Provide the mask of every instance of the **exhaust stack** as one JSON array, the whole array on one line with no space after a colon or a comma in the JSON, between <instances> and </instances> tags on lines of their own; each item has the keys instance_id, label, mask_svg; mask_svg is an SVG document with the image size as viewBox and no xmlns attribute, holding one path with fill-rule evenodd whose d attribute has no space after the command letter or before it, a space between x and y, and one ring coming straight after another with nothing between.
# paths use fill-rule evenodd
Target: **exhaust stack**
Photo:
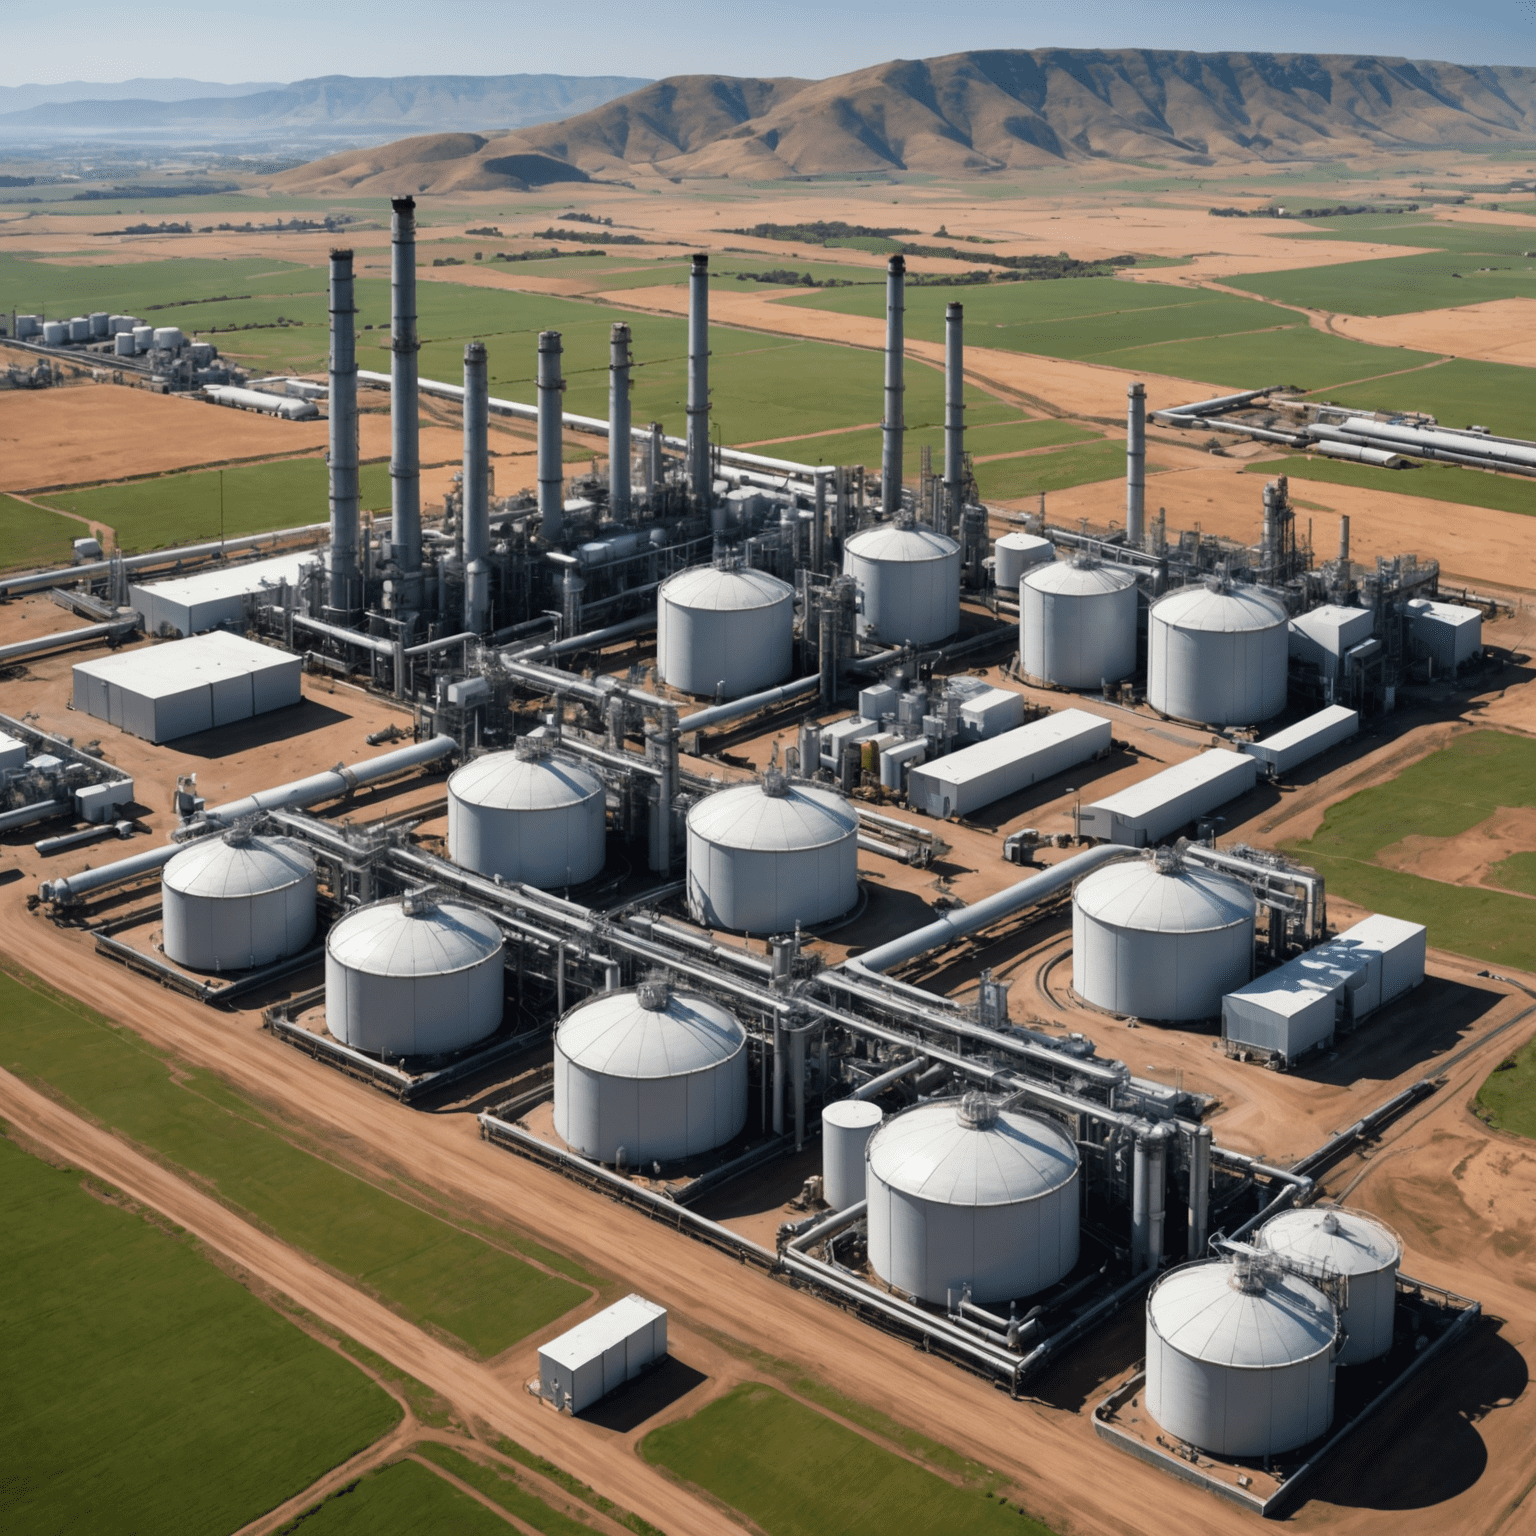
<instances>
[{"instance_id":1,"label":"exhaust stack","mask_svg":"<svg viewBox=\"0 0 1536 1536\"><path fill-rule=\"evenodd\" d=\"M486 351L482 342L472 341L465 345L463 379L463 436L464 440L461 514L460 521L465 574L463 624L470 633L484 633L489 619L489 540L488 389Z\"/></svg>"},{"instance_id":2,"label":"exhaust stack","mask_svg":"<svg viewBox=\"0 0 1536 1536\"><path fill-rule=\"evenodd\" d=\"M905 262L902 255L889 258L887 285L887 314L882 451L882 511L889 518L900 510L904 445L904 296Z\"/></svg>"},{"instance_id":3,"label":"exhaust stack","mask_svg":"<svg viewBox=\"0 0 1536 1536\"><path fill-rule=\"evenodd\" d=\"M561 333L546 331L539 334L537 378L537 459L538 501L543 538L558 543L564 532L564 483L562 457L562 414L563 394Z\"/></svg>"},{"instance_id":4,"label":"exhaust stack","mask_svg":"<svg viewBox=\"0 0 1536 1536\"><path fill-rule=\"evenodd\" d=\"M1126 469L1127 508L1126 515L1126 540L1129 547L1139 549L1143 546L1145 534L1145 437L1146 401L1144 384L1137 382L1128 386Z\"/></svg>"},{"instance_id":5,"label":"exhaust stack","mask_svg":"<svg viewBox=\"0 0 1536 1536\"><path fill-rule=\"evenodd\" d=\"M414 198L392 199L391 294L391 439L392 541L395 561L404 579L404 610L408 613L419 609L422 600L421 583L422 548L420 510L420 488L417 307L416 300Z\"/></svg>"},{"instance_id":6,"label":"exhaust stack","mask_svg":"<svg viewBox=\"0 0 1536 1536\"><path fill-rule=\"evenodd\" d=\"M1350 518L1347 514L1341 516L1340 523L1338 560L1342 564L1347 564L1350 559Z\"/></svg>"},{"instance_id":7,"label":"exhaust stack","mask_svg":"<svg viewBox=\"0 0 1536 1536\"><path fill-rule=\"evenodd\" d=\"M609 394L609 501L611 514L621 521L629 516L631 505L631 467L632 445L630 399L630 329L626 323L614 323L611 332L610 389Z\"/></svg>"},{"instance_id":8,"label":"exhaust stack","mask_svg":"<svg viewBox=\"0 0 1536 1536\"><path fill-rule=\"evenodd\" d=\"M945 531L954 533L960 526L964 453L964 364L963 305L953 302L946 305L945 334L946 349L944 467Z\"/></svg>"},{"instance_id":9,"label":"exhaust stack","mask_svg":"<svg viewBox=\"0 0 1536 1536\"><path fill-rule=\"evenodd\" d=\"M353 253L350 249L333 249L330 254L329 467L330 540L328 607L334 617L349 621L362 607L359 554L358 422Z\"/></svg>"},{"instance_id":10,"label":"exhaust stack","mask_svg":"<svg viewBox=\"0 0 1536 1536\"><path fill-rule=\"evenodd\" d=\"M707 504L712 492L712 476L710 470L708 363L709 349L708 320L708 257L704 254L694 254L691 265L688 337L687 454L688 489L693 496Z\"/></svg>"}]
</instances>

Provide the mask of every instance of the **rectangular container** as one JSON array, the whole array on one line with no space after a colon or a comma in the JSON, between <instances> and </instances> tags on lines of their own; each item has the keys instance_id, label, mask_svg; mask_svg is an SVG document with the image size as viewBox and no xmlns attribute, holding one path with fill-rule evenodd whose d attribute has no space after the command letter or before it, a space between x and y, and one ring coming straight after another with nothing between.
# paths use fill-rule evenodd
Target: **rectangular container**
<instances>
[{"instance_id":1,"label":"rectangular container","mask_svg":"<svg viewBox=\"0 0 1536 1536\"><path fill-rule=\"evenodd\" d=\"M1222 1038L1231 1047L1256 1049L1288 1063L1333 1038L1344 989L1343 972L1304 971L1292 961L1222 997Z\"/></svg>"},{"instance_id":2,"label":"rectangular container","mask_svg":"<svg viewBox=\"0 0 1536 1536\"><path fill-rule=\"evenodd\" d=\"M909 776L908 806L938 818L968 814L995 801L1084 762L1110 747L1112 733L1109 721L1080 709L1064 709L994 738L913 768Z\"/></svg>"},{"instance_id":3,"label":"rectangular container","mask_svg":"<svg viewBox=\"0 0 1536 1536\"><path fill-rule=\"evenodd\" d=\"M1021 695L1008 690L990 688L962 702L959 709L959 738L968 745L991 739L1024 724L1025 704Z\"/></svg>"},{"instance_id":4,"label":"rectangular container","mask_svg":"<svg viewBox=\"0 0 1536 1536\"><path fill-rule=\"evenodd\" d=\"M899 791L902 786L902 767L907 764L919 765L925 760L928 744L924 738L886 747L880 752L880 779L883 788Z\"/></svg>"},{"instance_id":5,"label":"rectangular container","mask_svg":"<svg viewBox=\"0 0 1536 1536\"><path fill-rule=\"evenodd\" d=\"M1244 743L1241 750L1265 766L1269 774L1282 774L1357 733L1359 722L1358 712L1339 706L1329 706L1259 742Z\"/></svg>"},{"instance_id":6,"label":"rectangular container","mask_svg":"<svg viewBox=\"0 0 1536 1536\"><path fill-rule=\"evenodd\" d=\"M134 784L130 778L109 783L90 785L77 790L74 797L77 816L88 822L97 823L115 819L120 808L134 801Z\"/></svg>"},{"instance_id":7,"label":"rectangular container","mask_svg":"<svg viewBox=\"0 0 1536 1536\"><path fill-rule=\"evenodd\" d=\"M0 732L0 771L18 770L25 766L28 748L24 741Z\"/></svg>"},{"instance_id":8,"label":"rectangular container","mask_svg":"<svg viewBox=\"0 0 1536 1536\"><path fill-rule=\"evenodd\" d=\"M1375 949L1381 956L1380 1003L1384 1005L1424 981L1427 940L1426 930L1423 925L1377 913L1367 918L1340 934L1334 942Z\"/></svg>"},{"instance_id":9,"label":"rectangular container","mask_svg":"<svg viewBox=\"0 0 1536 1536\"><path fill-rule=\"evenodd\" d=\"M667 1310L633 1293L539 1348L540 1394L561 1409L578 1414L667 1355Z\"/></svg>"},{"instance_id":10,"label":"rectangular container","mask_svg":"<svg viewBox=\"0 0 1536 1536\"><path fill-rule=\"evenodd\" d=\"M862 689L858 694L859 713L862 718L879 723L885 715L895 715L897 711L897 702L900 696L899 690L890 684L882 683Z\"/></svg>"},{"instance_id":11,"label":"rectangular container","mask_svg":"<svg viewBox=\"0 0 1536 1536\"><path fill-rule=\"evenodd\" d=\"M823 729L821 735L821 762L834 771L839 770L843 746L858 742L879 732L880 723L855 716L835 723Z\"/></svg>"},{"instance_id":12,"label":"rectangular container","mask_svg":"<svg viewBox=\"0 0 1536 1536\"><path fill-rule=\"evenodd\" d=\"M1439 670L1453 671L1481 649L1482 615L1480 610L1462 605L1422 600L1408 603L1410 618L1410 633L1414 649L1421 655L1431 658Z\"/></svg>"},{"instance_id":13,"label":"rectangular container","mask_svg":"<svg viewBox=\"0 0 1536 1536\"><path fill-rule=\"evenodd\" d=\"M1374 619L1372 610L1325 604L1297 617L1289 624L1289 654L1294 658L1317 665L1323 677L1333 679L1338 678L1342 657L1354 646L1371 637Z\"/></svg>"},{"instance_id":14,"label":"rectangular container","mask_svg":"<svg viewBox=\"0 0 1536 1536\"><path fill-rule=\"evenodd\" d=\"M236 564L193 575L129 586L129 602L142 618L147 635L174 633L186 637L242 621L248 601L275 602L281 581L287 580L291 588L298 583L301 565L316 563L317 554L310 552Z\"/></svg>"},{"instance_id":15,"label":"rectangular container","mask_svg":"<svg viewBox=\"0 0 1536 1536\"><path fill-rule=\"evenodd\" d=\"M1082 807L1080 825L1083 835L1138 848L1160 842L1190 823L1253 788L1257 777L1257 762L1252 756L1223 749L1212 749L1162 771L1107 798Z\"/></svg>"}]
</instances>

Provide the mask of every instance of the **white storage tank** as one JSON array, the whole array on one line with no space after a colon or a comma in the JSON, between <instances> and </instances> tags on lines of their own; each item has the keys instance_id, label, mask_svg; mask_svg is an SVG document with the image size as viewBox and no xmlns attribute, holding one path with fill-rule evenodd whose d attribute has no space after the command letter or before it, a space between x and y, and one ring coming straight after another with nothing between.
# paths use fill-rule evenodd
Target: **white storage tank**
<instances>
[{"instance_id":1,"label":"white storage tank","mask_svg":"<svg viewBox=\"0 0 1536 1536\"><path fill-rule=\"evenodd\" d=\"M1170 1436L1216 1455L1254 1458L1291 1451L1321 1436L1333 1418L1333 1354L1337 1325L1334 1306L1321 1291L1258 1254L1182 1265L1159 1279L1147 1301L1145 1404L1150 1415Z\"/></svg>"},{"instance_id":2,"label":"white storage tank","mask_svg":"<svg viewBox=\"0 0 1536 1536\"><path fill-rule=\"evenodd\" d=\"M117 333L114 338L114 354L118 356L135 356L136 348L131 333Z\"/></svg>"},{"instance_id":3,"label":"white storage tank","mask_svg":"<svg viewBox=\"0 0 1536 1536\"><path fill-rule=\"evenodd\" d=\"M194 841L170 859L162 874L163 942L167 957L194 970L221 972L265 965L303 950L315 934L317 889L315 862L301 844L288 838L261 836L239 829Z\"/></svg>"},{"instance_id":4,"label":"white storage tank","mask_svg":"<svg viewBox=\"0 0 1536 1536\"><path fill-rule=\"evenodd\" d=\"M52 321L44 321L41 326L41 333L44 344L50 346L62 345L69 337L68 325L64 322Z\"/></svg>"},{"instance_id":5,"label":"white storage tank","mask_svg":"<svg viewBox=\"0 0 1536 1536\"><path fill-rule=\"evenodd\" d=\"M555 1044L554 1121L556 1133L580 1155L612 1165L622 1151L629 1166L686 1159L728 1143L742 1131L747 1115L748 1071L745 1028L727 1011L704 996L675 991L663 981L647 981L635 990L601 994L569 1011L557 1029Z\"/></svg>"},{"instance_id":6,"label":"white storage tank","mask_svg":"<svg viewBox=\"0 0 1536 1536\"><path fill-rule=\"evenodd\" d=\"M1097 689L1105 682L1119 682L1134 673L1137 663L1137 588L1133 573L1079 555L1070 560L1039 565L1025 573L1020 585L1020 658L1025 674L1062 688Z\"/></svg>"},{"instance_id":7,"label":"white storage tank","mask_svg":"<svg viewBox=\"0 0 1536 1536\"><path fill-rule=\"evenodd\" d=\"M1073 987L1088 1003L1112 1013L1162 1021L1198 1020L1220 1014L1223 996L1251 979L1257 902L1249 887L1232 878L1183 861L1166 848L1147 856L1103 866L1083 878L1073 890Z\"/></svg>"},{"instance_id":8,"label":"white storage tank","mask_svg":"<svg viewBox=\"0 0 1536 1536\"><path fill-rule=\"evenodd\" d=\"M891 1287L937 1305L968 1285L977 1304L990 1305L1033 1294L1061 1280L1076 1265L1079 1241L1079 1157L1073 1141L1056 1124L1000 1107L985 1094L969 1093L962 1098L933 1101L890 1118L869 1141L866 1168L868 1255L875 1272Z\"/></svg>"},{"instance_id":9,"label":"white storage tank","mask_svg":"<svg viewBox=\"0 0 1536 1536\"><path fill-rule=\"evenodd\" d=\"M823 1199L834 1212L847 1209L866 1198L865 1162L868 1143L883 1120L882 1111L870 1101L849 1098L828 1104L823 1109L821 1119L823 1147Z\"/></svg>"},{"instance_id":10,"label":"white storage tank","mask_svg":"<svg viewBox=\"0 0 1536 1536\"><path fill-rule=\"evenodd\" d=\"M68 339L72 342L81 342L90 340L91 328L91 323L88 316L77 316L70 319L67 323L67 331Z\"/></svg>"},{"instance_id":11,"label":"white storage tank","mask_svg":"<svg viewBox=\"0 0 1536 1536\"><path fill-rule=\"evenodd\" d=\"M764 936L792 931L797 923L809 927L849 912L857 902L857 813L836 791L790 783L776 769L769 769L760 781L720 790L695 803L687 816L687 872L689 908L696 922Z\"/></svg>"},{"instance_id":12,"label":"white storage tank","mask_svg":"<svg viewBox=\"0 0 1536 1536\"><path fill-rule=\"evenodd\" d=\"M994 584L1000 589L1017 589L1026 570L1035 566L1055 561L1055 550L1050 540L1019 531L1014 531L1000 536L994 544Z\"/></svg>"},{"instance_id":13,"label":"white storage tank","mask_svg":"<svg viewBox=\"0 0 1536 1536\"><path fill-rule=\"evenodd\" d=\"M326 1024L332 1036L361 1051L387 1057L434 1055L462 1049L494 1033L501 1024L504 992L502 936L489 915L467 904L438 900L429 892L412 892L403 897L358 908L336 923L328 936L326 962Z\"/></svg>"},{"instance_id":14,"label":"white storage tank","mask_svg":"<svg viewBox=\"0 0 1536 1536\"><path fill-rule=\"evenodd\" d=\"M1170 593L1154 604L1149 613L1148 703L1164 715L1218 726L1253 724L1273 717L1286 707L1290 624L1282 602L1255 587L1235 586L1220 575Z\"/></svg>"},{"instance_id":15,"label":"white storage tank","mask_svg":"<svg viewBox=\"0 0 1536 1536\"><path fill-rule=\"evenodd\" d=\"M586 766L553 754L545 739L523 737L510 752L488 753L458 768L448 780L448 847L451 860L475 872L545 889L558 889L581 884L599 875L606 861L606 792L603 782Z\"/></svg>"},{"instance_id":16,"label":"white storage tank","mask_svg":"<svg viewBox=\"0 0 1536 1536\"><path fill-rule=\"evenodd\" d=\"M154 342L154 328L146 325L137 325L132 330L136 351L142 353L152 349Z\"/></svg>"},{"instance_id":17,"label":"white storage tank","mask_svg":"<svg viewBox=\"0 0 1536 1536\"><path fill-rule=\"evenodd\" d=\"M663 583L658 594L658 666L662 679L670 686L691 694L736 699L788 680L792 668L794 588L766 572L723 561L686 570Z\"/></svg>"},{"instance_id":18,"label":"white storage tank","mask_svg":"<svg viewBox=\"0 0 1536 1536\"><path fill-rule=\"evenodd\" d=\"M91 337L96 338L104 338L110 334L109 327L110 316L108 312L93 312L89 317Z\"/></svg>"},{"instance_id":19,"label":"white storage tank","mask_svg":"<svg viewBox=\"0 0 1536 1536\"><path fill-rule=\"evenodd\" d=\"M928 644L949 638L959 628L960 547L954 539L931 528L894 522L870 528L850 537L844 545L843 572L855 580L859 594L858 633L892 644Z\"/></svg>"},{"instance_id":20,"label":"white storage tank","mask_svg":"<svg viewBox=\"0 0 1536 1536\"><path fill-rule=\"evenodd\" d=\"M1339 1208L1308 1207L1281 1212L1263 1225L1257 1236L1258 1244L1284 1261L1293 1260L1308 1268L1324 1269L1347 1278L1347 1298L1340 1316L1346 1339L1336 1358L1340 1365L1353 1365L1378 1358L1389 1350L1393 1341L1397 1276L1402 1250L1399 1238L1380 1221L1355 1211Z\"/></svg>"},{"instance_id":21,"label":"white storage tank","mask_svg":"<svg viewBox=\"0 0 1536 1536\"><path fill-rule=\"evenodd\" d=\"M152 330L153 344L155 349L174 351L180 348L184 343L185 338L181 330L177 327L157 327Z\"/></svg>"}]
</instances>

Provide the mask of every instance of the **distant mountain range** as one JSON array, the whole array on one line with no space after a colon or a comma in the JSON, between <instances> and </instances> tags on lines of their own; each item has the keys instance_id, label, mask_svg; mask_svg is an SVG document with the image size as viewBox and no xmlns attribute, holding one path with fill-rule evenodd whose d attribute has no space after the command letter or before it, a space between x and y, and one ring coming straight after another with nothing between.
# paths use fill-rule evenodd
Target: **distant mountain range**
<instances>
[{"instance_id":1,"label":"distant mountain range","mask_svg":"<svg viewBox=\"0 0 1536 1536\"><path fill-rule=\"evenodd\" d=\"M526 180L499 168L515 157L542 156L546 177L622 177L644 174L764 178L906 171L966 176L1091 160L1147 161L1179 167L1345 157L1370 150L1469 147L1536 141L1536 68L1469 66L1373 57L1116 50L1042 49L962 53L924 61L894 61L821 81L684 76L654 82L574 116L504 135L477 133L406 140L363 152L338 155L286 173L275 184L288 190L436 191L490 189Z\"/></svg>"},{"instance_id":2,"label":"distant mountain range","mask_svg":"<svg viewBox=\"0 0 1536 1536\"><path fill-rule=\"evenodd\" d=\"M127 81L110 83L74 81L43 85L0 86L0 113L15 112L41 104L136 99L170 102L198 98L246 95L281 88L280 82L217 83L183 78L137 78Z\"/></svg>"}]
</instances>

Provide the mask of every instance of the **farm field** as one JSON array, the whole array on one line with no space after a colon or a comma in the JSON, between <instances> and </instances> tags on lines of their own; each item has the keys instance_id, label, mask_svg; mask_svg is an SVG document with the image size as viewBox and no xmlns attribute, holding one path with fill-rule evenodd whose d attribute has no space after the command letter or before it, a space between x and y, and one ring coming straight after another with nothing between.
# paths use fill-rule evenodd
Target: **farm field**
<instances>
[{"instance_id":1,"label":"farm field","mask_svg":"<svg viewBox=\"0 0 1536 1536\"><path fill-rule=\"evenodd\" d=\"M0 495L0 569L34 565L67 563L71 556L73 538L88 536L89 530L80 523L9 496Z\"/></svg>"},{"instance_id":2,"label":"farm field","mask_svg":"<svg viewBox=\"0 0 1536 1536\"><path fill-rule=\"evenodd\" d=\"M405 1459L378 1468L280 1528L278 1536L432 1536L510 1536L513 1525L417 1461Z\"/></svg>"},{"instance_id":3,"label":"farm field","mask_svg":"<svg viewBox=\"0 0 1536 1536\"><path fill-rule=\"evenodd\" d=\"M415 1454L433 1463L476 1489L513 1516L549 1536L588 1536L591 1527L561 1512L524 1487L508 1469L490 1466L440 1442L423 1442L414 1448Z\"/></svg>"},{"instance_id":4,"label":"farm field","mask_svg":"<svg viewBox=\"0 0 1536 1536\"><path fill-rule=\"evenodd\" d=\"M306 1335L208 1260L190 1238L122 1203L110 1190L43 1162L0 1137L0 1221L4 1224L6 1260L0 1267L0 1308L6 1320L0 1355L6 1390L0 1410L0 1466L5 1467L5 1524L11 1532L166 1529L171 1511L176 1531L222 1536L292 1496L387 1432L401 1417L396 1401L338 1354Z\"/></svg>"},{"instance_id":5,"label":"farm field","mask_svg":"<svg viewBox=\"0 0 1536 1536\"><path fill-rule=\"evenodd\" d=\"M1402 471L1308 455L1292 455L1282 459L1257 462L1245 466L1245 473L1272 477L1283 474L1298 479L1395 493L1462 505L1480 506L1527 515L1536 515L1536 482L1515 476L1498 475L1454 465L1426 463Z\"/></svg>"},{"instance_id":6,"label":"farm field","mask_svg":"<svg viewBox=\"0 0 1536 1536\"><path fill-rule=\"evenodd\" d=\"M1459 429L1479 423L1497 435L1536 438L1536 401L1532 397L1532 369L1500 363L1453 358L1416 371L1315 391L1331 402L1374 410L1399 411L1412 410L1430 413L1443 425ZM1409 359L1423 354L1388 351L1388 355ZM1413 368L1411 361L1396 366Z\"/></svg>"},{"instance_id":7,"label":"farm field","mask_svg":"<svg viewBox=\"0 0 1536 1536\"><path fill-rule=\"evenodd\" d=\"M1048 420L1018 420L978 426L967 411L966 449L978 458L993 454L1006 454L1092 441L1096 434L1071 423ZM814 464L863 464L873 467L880 464L882 435L878 427L857 432L823 435L773 444L772 455ZM907 427L904 440L904 473L914 477L920 468L922 447L930 447L935 474L943 471L943 431L941 423L927 423L920 427Z\"/></svg>"},{"instance_id":8,"label":"farm field","mask_svg":"<svg viewBox=\"0 0 1536 1536\"><path fill-rule=\"evenodd\" d=\"M1484 1082L1476 1097L1476 1112L1494 1128L1536 1140L1536 1041L1530 1041L1522 1049L1499 1064Z\"/></svg>"},{"instance_id":9,"label":"farm field","mask_svg":"<svg viewBox=\"0 0 1536 1536\"><path fill-rule=\"evenodd\" d=\"M1233 278L1230 284L1263 298L1319 310L1357 315L1393 315L1519 297L1536 298L1536 262L1522 256L1461 251L1436 251L1388 259Z\"/></svg>"},{"instance_id":10,"label":"farm field","mask_svg":"<svg viewBox=\"0 0 1536 1536\"><path fill-rule=\"evenodd\" d=\"M904 1458L765 1384L745 1383L685 1420L652 1431L641 1443L641 1454L686 1481L697 1484L744 1516L769 1536L819 1536L835 1530L842 1536L884 1536L897 1529L907 1536L945 1536L952 1531L977 1536L1008 1532L1016 1536L1049 1536L1047 1529L988 1492L960 1486Z\"/></svg>"},{"instance_id":11,"label":"farm field","mask_svg":"<svg viewBox=\"0 0 1536 1536\"><path fill-rule=\"evenodd\" d=\"M1124 476L1125 451L1122 443L1105 441L1064 448L1051 452L977 463L974 471L983 498L1007 500L1033 496ZM1162 467L1149 458L1146 469L1149 475L1157 473Z\"/></svg>"},{"instance_id":12,"label":"farm field","mask_svg":"<svg viewBox=\"0 0 1536 1536\"><path fill-rule=\"evenodd\" d=\"M494 1355L586 1299L588 1277L529 1244L534 1263L480 1238L304 1149L288 1129L223 1080L151 1050L137 1035L18 971L0 969L0 1065L32 1082L41 1082L118 1133L152 1149L162 1160L214 1188L228 1204L264 1224L283 1239L351 1278L412 1319L432 1326L480 1355Z\"/></svg>"}]
</instances>

